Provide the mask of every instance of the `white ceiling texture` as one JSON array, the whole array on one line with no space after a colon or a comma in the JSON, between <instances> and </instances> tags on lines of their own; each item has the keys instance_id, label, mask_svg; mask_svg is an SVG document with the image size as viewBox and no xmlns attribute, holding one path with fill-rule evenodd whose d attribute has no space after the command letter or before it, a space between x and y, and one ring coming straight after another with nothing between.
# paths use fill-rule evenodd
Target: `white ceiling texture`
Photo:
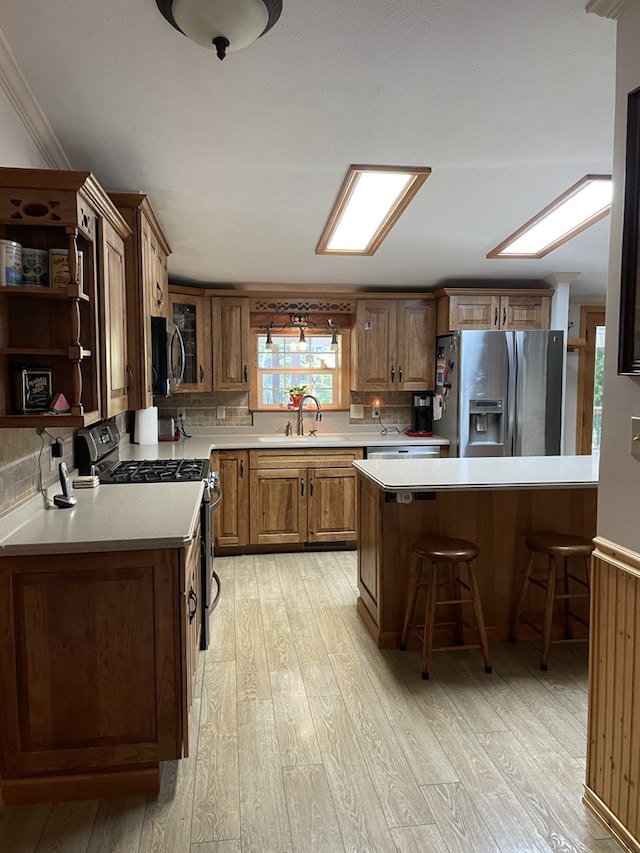
<instances>
[{"instance_id":1,"label":"white ceiling texture","mask_svg":"<svg viewBox=\"0 0 640 853\"><path fill-rule=\"evenodd\" d=\"M606 289L609 217L541 260L486 260L488 251L587 173L610 173L612 164L615 22L586 12L584 0L286 0L279 22L255 43L220 60L170 27L152 0L1 0L0 25L16 61L74 169L91 169L106 188L148 193L171 243L170 279L202 284L279 283L302 289L313 286L415 289L474 279L499 285L570 271L581 273L572 286L572 298L592 299ZM393 164L432 167L430 177L374 257L322 257L314 250L349 164Z\"/></svg>"}]
</instances>

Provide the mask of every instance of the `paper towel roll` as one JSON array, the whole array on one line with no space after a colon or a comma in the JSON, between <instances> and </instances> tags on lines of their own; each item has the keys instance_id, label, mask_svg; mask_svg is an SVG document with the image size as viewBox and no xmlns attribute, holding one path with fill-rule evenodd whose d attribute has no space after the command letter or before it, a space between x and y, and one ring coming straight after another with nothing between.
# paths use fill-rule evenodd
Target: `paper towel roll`
<instances>
[{"instance_id":1,"label":"paper towel roll","mask_svg":"<svg viewBox=\"0 0 640 853\"><path fill-rule=\"evenodd\" d=\"M135 411L134 443L139 444L154 444L158 442L158 409L155 405L145 409Z\"/></svg>"}]
</instances>

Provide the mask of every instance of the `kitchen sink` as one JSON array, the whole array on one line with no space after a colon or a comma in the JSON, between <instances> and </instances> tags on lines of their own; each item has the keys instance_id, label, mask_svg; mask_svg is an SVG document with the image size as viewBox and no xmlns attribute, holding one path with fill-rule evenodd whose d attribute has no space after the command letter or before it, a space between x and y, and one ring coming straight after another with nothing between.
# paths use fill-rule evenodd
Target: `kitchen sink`
<instances>
[{"instance_id":1,"label":"kitchen sink","mask_svg":"<svg viewBox=\"0 0 640 853\"><path fill-rule=\"evenodd\" d=\"M342 443L350 440L345 435L324 433L319 435L306 435L302 436L294 435L290 436L282 435L276 435L260 436L258 440L264 443L294 443L307 443L311 444L316 443Z\"/></svg>"}]
</instances>

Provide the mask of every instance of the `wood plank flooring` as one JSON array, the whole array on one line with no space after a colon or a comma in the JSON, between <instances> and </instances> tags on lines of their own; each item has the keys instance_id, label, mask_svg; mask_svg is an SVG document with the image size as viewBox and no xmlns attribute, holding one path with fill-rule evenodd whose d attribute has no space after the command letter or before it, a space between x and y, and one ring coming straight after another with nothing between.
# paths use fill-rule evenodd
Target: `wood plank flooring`
<instances>
[{"instance_id":1,"label":"wood plank flooring","mask_svg":"<svg viewBox=\"0 0 640 853\"><path fill-rule=\"evenodd\" d=\"M218 558L215 565L223 581L223 595L213 616L211 649L201 655L191 732L190 759L163 765L160 796L152 800L138 798L0 809L0 853L525 853L615 853L621 849L581 803L586 741L587 645L553 645L548 673L538 671L538 643L491 644L493 675L485 675L479 652L471 651L434 655L431 680L422 681L418 652L378 651L356 613L356 552L320 552L316 553Z\"/></svg>"}]
</instances>

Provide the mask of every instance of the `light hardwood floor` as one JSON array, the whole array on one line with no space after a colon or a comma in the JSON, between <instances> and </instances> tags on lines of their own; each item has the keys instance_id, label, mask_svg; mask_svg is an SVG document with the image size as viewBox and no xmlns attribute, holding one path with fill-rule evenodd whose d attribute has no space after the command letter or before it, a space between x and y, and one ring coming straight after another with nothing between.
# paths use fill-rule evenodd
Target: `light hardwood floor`
<instances>
[{"instance_id":1,"label":"light hardwood floor","mask_svg":"<svg viewBox=\"0 0 640 853\"><path fill-rule=\"evenodd\" d=\"M190 759L163 765L161 794L153 801L137 798L0 809L0 853L359 853L544 853L555 852L619 853L620 849L581 803L586 737L586 644L553 646L548 673L537 670L538 642L520 641L515 646L492 644L493 675L486 675L477 651L435 654L430 681L421 680L418 652L378 651L356 613L356 552L322 552L275 556L218 558L215 565L223 581L223 595L213 617L211 648L201 655L197 695L194 702Z\"/></svg>"}]
</instances>

